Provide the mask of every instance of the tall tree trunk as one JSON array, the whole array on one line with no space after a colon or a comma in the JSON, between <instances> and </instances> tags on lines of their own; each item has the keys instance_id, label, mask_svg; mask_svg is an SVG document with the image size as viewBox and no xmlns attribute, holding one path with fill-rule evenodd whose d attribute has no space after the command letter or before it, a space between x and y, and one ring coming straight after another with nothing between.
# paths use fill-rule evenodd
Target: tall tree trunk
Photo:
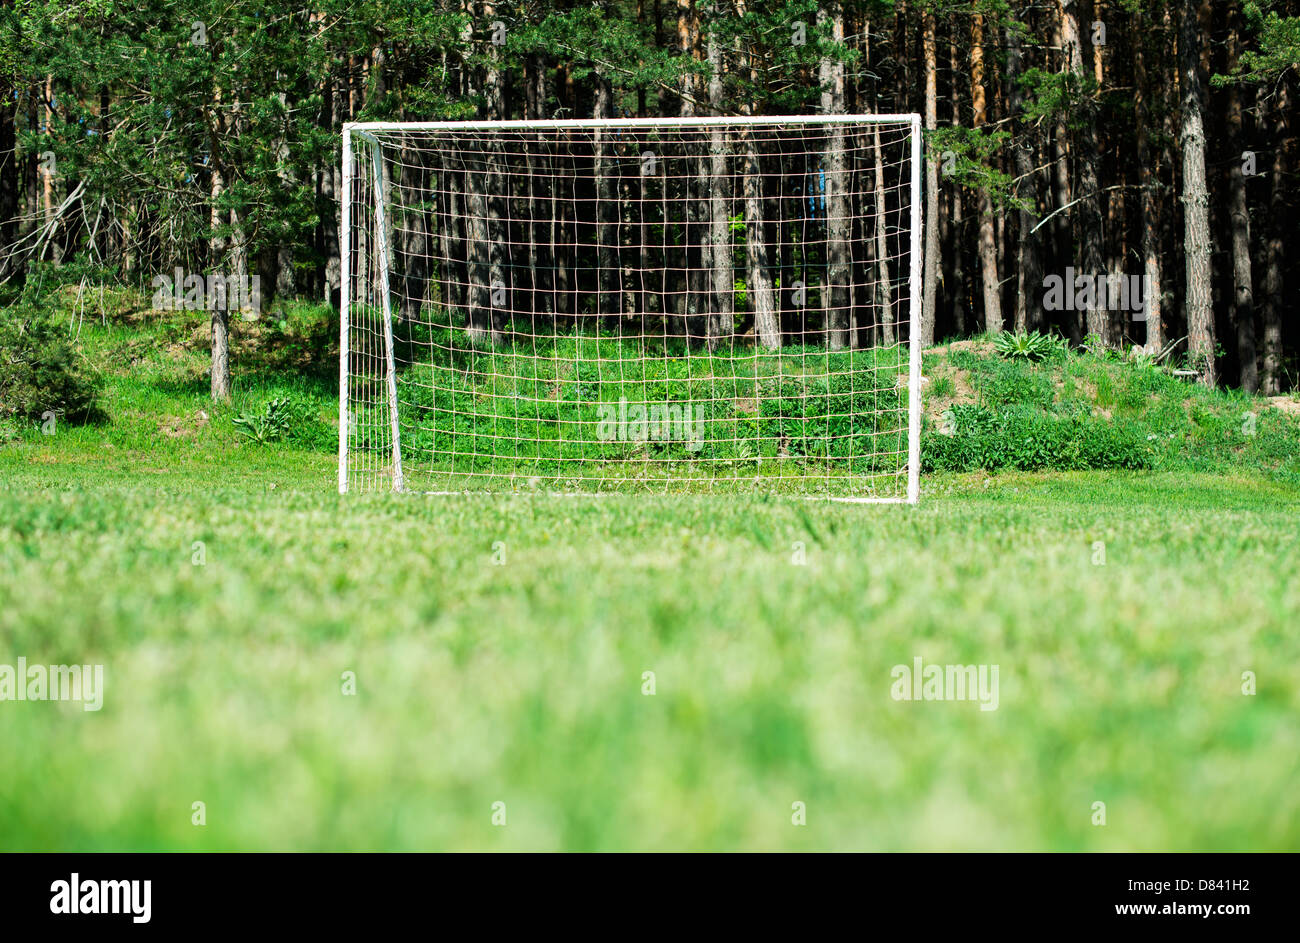
<instances>
[{"instance_id":1,"label":"tall tree trunk","mask_svg":"<svg viewBox=\"0 0 1300 943\"><path fill-rule=\"evenodd\" d=\"M229 216L218 207L226 188L223 163L216 143L227 130L223 120L221 91L217 90L214 95L214 104L211 130L210 162L211 166L209 221L211 230L208 247L208 266L210 271L216 270L225 262L228 250L228 243L223 231ZM210 305L211 347L210 391L212 400L220 402L229 401L231 394L231 382L229 360L229 323L228 312L224 305Z\"/></svg>"},{"instance_id":2,"label":"tall tree trunk","mask_svg":"<svg viewBox=\"0 0 1300 943\"><path fill-rule=\"evenodd\" d=\"M528 284L526 309L530 317L530 334L537 335L537 316L544 294L542 284L541 238L539 233L538 208L540 184L537 163L546 146L544 135L539 132L531 137L523 155L525 180L524 188L524 217L519 223L527 249ZM524 88L524 115L527 120L539 120L542 109L539 102L546 67L540 55L529 55L522 62Z\"/></svg>"},{"instance_id":3,"label":"tall tree trunk","mask_svg":"<svg viewBox=\"0 0 1300 943\"><path fill-rule=\"evenodd\" d=\"M955 337L965 337L968 332L968 291L966 283L964 240L965 236L964 211L964 187L952 185L947 187L949 211L946 217L947 231L941 243L945 246L949 261L951 277L946 286L945 295L950 299ZM961 101L961 71L958 64L963 60L954 35L950 38L949 54L951 89L951 108L950 121L953 128L962 127Z\"/></svg>"},{"instance_id":4,"label":"tall tree trunk","mask_svg":"<svg viewBox=\"0 0 1300 943\"><path fill-rule=\"evenodd\" d=\"M887 225L888 215L887 191L880 129L877 123L871 129L873 213L870 232L866 231L867 222L863 221L863 238L871 240L874 259L874 269L870 286L869 303L875 307L874 327L868 336L874 338L874 344L889 347L896 343L896 324L894 318ZM879 79L859 79L856 86L860 100L870 102L859 107L859 111L869 113L878 112L879 90ZM870 62L870 21L864 14L862 18L862 62Z\"/></svg>"},{"instance_id":5,"label":"tall tree trunk","mask_svg":"<svg viewBox=\"0 0 1300 943\"><path fill-rule=\"evenodd\" d=\"M981 189L979 196L979 229L978 252L980 261L985 330L992 334L1003 330L997 259L997 247L994 212L991 196L987 189ZM983 51L984 29L984 17L977 14L972 17L971 73L972 87L973 126L977 129L982 128L987 122L984 55Z\"/></svg>"},{"instance_id":6,"label":"tall tree trunk","mask_svg":"<svg viewBox=\"0 0 1300 943\"><path fill-rule=\"evenodd\" d=\"M341 300L338 296L341 290L340 225L341 168L332 160L327 160L318 170L318 204L321 208L319 232L319 246L323 263L317 272L321 300L339 307ZM322 103L319 124L323 129L338 129L346 119L344 113L345 97L339 88L339 78L332 62L321 85Z\"/></svg>"},{"instance_id":7,"label":"tall tree trunk","mask_svg":"<svg viewBox=\"0 0 1300 943\"><path fill-rule=\"evenodd\" d=\"M716 347L720 339L734 334L734 279L730 233L728 188L726 131L720 124L710 127L710 170L708 183L710 198L710 250L709 261L712 278L712 313L708 330L708 342L711 349ZM723 66L722 47L712 30L708 37L708 59L710 67L708 90L710 108L714 116L721 115L723 107Z\"/></svg>"},{"instance_id":8,"label":"tall tree trunk","mask_svg":"<svg viewBox=\"0 0 1300 943\"><path fill-rule=\"evenodd\" d=\"M1250 221L1245 178L1241 156L1246 145L1241 85L1233 82L1228 88L1226 123L1231 149L1228 196L1234 290L1233 312L1240 369L1239 384L1246 392L1255 394L1260 387L1256 342L1255 311L1252 272ZM1229 14L1229 30L1226 49L1228 75L1235 71L1240 58L1242 19L1239 9L1235 4Z\"/></svg>"},{"instance_id":9,"label":"tall tree trunk","mask_svg":"<svg viewBox=\"0 0 1300 943\"><path fill-rule=\"evenodd\" d=\"M1086 95L1081 98L1083 113L1079 119L1082 139L1075 142L1074 153L1078 176L1078 201L1071 215L1078 221L1074 228L1079 235L1082 251L1077 268L1089 276L1104 276L1104 224L1097 164L1099 150L1095 111L1096 105L1092 96ZM1062 43L1069 70L1080 94L1091 69L1086 67L1080 23L1081 16L1090 36L1091 4L1086 0L1058 0L1061 19ZM1094 292L1085 313L1086 332L1105 346L1110 338L1109 312Z\"/></svg>"},{"instance_id":10,"label":"tall tree trunk","mask_svg":"<svg viewBox=\"0 0 1300 943\"><path fill-rule=\"evenodd\" d=\"M594 171L597 195L596 217L599 295L598 314L603 317L620 315L620 300L617 283L619 277L614 219L616 219L616 192L614 177L617 171L617 161L611 161L606 130L598 128L593 131ZM612 91L608 81L597 73L593 117L597 119L610 118L612 109Z\"/></svg>"},{"instance_id":11,"label":"tall tree trunk","mask_svg":"<svg viewBox=\"0 0 1300 943\"><path fill-rule=\"evenodd\" d=\"M740 132L744 153L743 179L744 211L746 229L747 293L750 297L755 319L754 331L759 343L769 349L781 348L782 338L774 300L772 282L768 270L768 255L763 230L762 195L758 152L753 134L748 128Z\"/></svg>"},{"instance_id":12,"label":"tall tree trunk","mask_svg":"<svg viewBox=\"0 0 1300 943\"><path fill-rule=\"evenodd\" d=\"M1284 355L1282 321L1284 278L1284 234L1289 230L1284 219L1286 208L1285 142L1288 138L1289 105L1287 84L1282 83L1278 86L1272 125L1273 154L1269 171L1270 181L1269 211L1264 256L1264 279L1261 311L1263 331L1262 345L1263 363L1261 389L1267 396L1281 393L1282 360ZM1271 91L1266 88L1260 91L1261 100Z\"/></svg>"},{"instance_id":13,"label":"tall tree trunk","mask_svg":"<svg viewBox=\"0 0 1300 943\"><path fill-rule=\"evenodd\" d=\"M1069 132L1066 110L1059 107L1056 111L1052 137L1053 159L1052 187L1054 200L1052 229L1054 248L1053 266L1059 270L1073 265L1073 247L1067 210L1072 198L1069 156ZM1049 16L1052 27L1052 47L1061 50L1061 72L1070 72L1070 51L1066 49L1063 31L1063 17L1058 3ZM1083 338L1078 319L1073 312L1063 311L1058 313L1067 336L1076 344Z\"/></svg>"},{"instance_id":14,"label":"tall tree trunk","mask_svg":"<svg viewBox=\"0 0 1300 943\"><path fill-rule=\"evenodd\" d=\"M462 176L465 208L467 212L466 271L467 340L473 346L496 345L500 340L493 312L493 283L490 246L491 239L488 200L483 191L483 167L468 164Z\"/></svg>"},{"instance_id":15,"label":"tall tree trunk","mask_svg":"<svg viewBox=\"0 0 1300 943\"><path fill-rule=\"evenodd\" d=\"M1162 204L1158 190L1160 186L1158 167L1153 167L1153 157L1150 139L1151 131L1150 89L1146 66L1145 37L1136 37L1134 43L1136 148L1141 192L1141 251L1145 289L1144 310L1146 329L1145 346L1153 353L1158 353L1165 344L1162 317L1162 265L1160 249L1160 215Z\"/></svg>"},{"instance_id":16,"label":"tall tree trunk","mask_svg":"<svg viewBox=\"0 0 1300 943\"><path fill-rule=\"evenodd\" d=\"M695 0L677 0L677 26L678 50L682 55L699 61L697 13L695 9ZM687 71L681 75L681 93L680 113L682 117L694 116L697 85L697 77L693 72Z\"/></svg>"},{"instance_id":17,"label":"tall tree trunk","mask_svg":"<svg viewBox=\"0 0 1300 943\"><path fill-rule=\"evenodd\" d=\"M907 0L897 0L895 7L893 42L895 56L898 62L894 99L895 105L892 110L897 113L905 113L910 110L911 94L914 90L911 83L910 60L914 49L910 49L909 10Z\"/></svg>"},{"instance_id":18,"label":"tall tree trunk","mask_svg":"<svg viewBox=\"0 0 1300 943\"><path fill-rule=\"evenodd\" d=\"M19 238L27 238L35 230L40 230L41 218L39 211L39 170L40 162L38 154L26 154L20 173L22 178L23 202L25 210L22 215ZM38 127L40 120L40 95L32 85L26 84L25 89L28 103L27 128L33 131Z\"/></svg>"},{"instance_id":19,"label":"tall tree trunk","mask_svg":"<svg viewBox=\"0 0 1300 943\"><path fill-rule=\"evenodd\" d=\"M933 345L935 339L937 315L936 305L939 265L938 190L938 155L928 155L925 165L925 191L922 311L919 328L922 347ZM937 91L936 26L934 13L927 8L922 14L924 86L925 90L924 125L928 131L937 128Z\"/></svg>"},{"instance_id":20,"label":"tall tree trunk","mask_svg":"<svg viewBox=\"0 0 1300 943\"><path fill-rule=\"evenodd\" d=\"M873 130L873 181L875 212L874 219L874 232L876 263L875 286L875 301L878 313L879 343L888 348L896 343L896 323L893 310L892 286L887 233L888 218L882 147L879 125L874 125Z\"/></svg>"},{"instance_id":21,"label":"tall tree trunk","mask_svg":"<svg viewBox=\"0 0 1300 943\"><path fill-rule=\"evenodd\" d=\"M40 110L41 121L38 130L43 143L37 146L43 162L45 153L52 150L54 114L52 104L54 97L52 76L47 76L43 89L42 104ZM42 222L44 227L49 227L53 220L55 207L54 202L54 175L42 169L40 174ZM58 242L51 233L46 244L50 247L52 260L57 264L61 259Z\"/></svg>"},{"instance_id":22,"label":"tall tree trunk","mask_svg":"<svg viewBox=\"0 0 1300 943\"><path fill-rule=\"evenodd\" d=\"M1182 224L1182 215L1174 210L1171 197L1177 192L1181 171L1181 151L1179 145L1181 97L1178 63L1178 4L1165 3L1161 15L1161 49L1160 58L1164 75L1175 80L1160 82L1160 155L1157 164L1161 199L1158 226L1157 243L1163 261L1179 255L1182 243L1178 227ZM1180 274L1175 267L1162 263L1160 302L1162 317L1162 333L1166 348L1174 337L1186 338L1185 309L1171 303L1179 294Z\"/></svg>"},{"instance_id":23,"label":"tall tree trunk","mask_svg":"<svg viewBox=\"0 0 1300 943\"><path fill-rule=\"evenodd\" d=\"M482 174L482 180L469 180L474 215L482 220L482 243L474 247L480 278L486 278L477 297L486 303L476 312L479 317L471 319L470 341L495 345L502 343L501 331L508 315L514 308L513 296L515 285L507 283L505 254L509 236L502 218L502 205L510 196L506 175L502 170L503 157L498 142L489 141L477 155L484 164L483 168L471 168L470 177ZM489 44L482 88L486 119L502 121L505 116L504 83L499 46ZM496 6L491 2L481 5L484 22L492 23ZM486 273L482 269L486 257Z\"/></svg>"},{"instance_id":24,"label":"tall tree trunk","mask_svg":"<svg viewBox=\"0 0 1300 943\"><path fill-rule=\"evenodd\" d=\"M454 211L454 185L455 175L450 171L447 152L436 151L433 158L436 162L430 172L435 183L435 207L438 254L431 273L435 297L430 299L435 306L436 320L439 326L454 324L451 313L462 302L454 285L462 280L456 269L453 229L458 228L452 221L456 218Z\"/></svg>"},{"instance_id":25,"label":"tall tree trunk","mask_svg":"<svg viewBox=\"0 0 1300 943\"><path fill-rule=\"evenodd\" d=\"M0 282L16 275L19 263L14 253L18 231L19 199L20 181L16 140L15 109L9 106L13 100L14 86L4 71L0 70L0 109Z\"/></svg>"},{"instance_id":26,"label":"tall tree trunk","mask_svg":"<svg viewBox=\"0 0 1300 943\"><path fill-rule=\"evenodd\" d=\"M1037 223L1036 201L1037 187L1034 178L1034 158L1037 133L1024 119L1024 94L1019 82L1023 71L1023 53L1020 33L1013 25L1006 28L1008 105L1011 116L1016 122L1016 139L1013 146L1015 172L1017 179L1016 194L1025 204L1018 210L1017 241L1017 300L1015 314L1015 330L1022 333L1040 326L1039 294L1043 277L1042 262L1036 235L1032 232Z\"/></svg>"},{"instance_id":27,"label":"tall tree trunk","mask_svg":"<svg viewBox=\"0 0 1300 943\"><path fill-rule=\"evenodd\" d=\"M562 182L564 178L556 167L567 169L561 154L562 145L557 141L554 157L551 161L550 186L550 208L548 242L553 265L550 281L552 288L552 305L558 330L559 316L568 311L569 297L569 255L566 247L570 243L566 231L566 212L568 203L561 198Z\"/></svg>"},{"instance_id":28,"label":"tall tree trunk","mask_svg":"<svg viewBox=\"0 0 1300 943\"><path fill-rule=\"evenodd\" d=\"M1205 166L1204 93L1200 69L1201 36L1199 32L1197 0L1181 0L1181 13L1179 55L1182 80L1182 124L1180 136L1183 168L1184 246L1186 269L1186 300L1189 352L1203 384L1213 387L1217 381L1217 367L1215 353L1215 329L1211 295L1212 252L1209 222L1209 200Z\"/></svg>"},{"instance_id":29,"label":"tall tree trunk","mask_svg":"<svg viewBox=\"0 0 1300 943\"><path fill-rule=\"evenodd\" d=\"M850 262L849 252L852 223L847 194L846 142L844 124L834 124L829 129L829 143L826 153L826 198L828 257L827 278L823 289L828 347L834 351L848 346L851 307ZM845 110L845 68L842 59L825 56L820 63L821 105L823 114L843 114ZM842 4L832 1L829 11L818 9L818 23L830 23L831 37L838 45L844 42L844 18Z\"/></svg>"},{"instance_id":30,"label":"tall tree trunk","mask_svg":"<svg viewBox=\"0 0 1300 943\"><path fill-rule=\"evenodd\" d=\"M682 190L684 236L680 245L681 264L676 274L682 284L674 298L683 333L688 339L692 336L691 326L698 312L700 295L702 291L698 241L703 214L698 206L705 194L697 193L699 176L699 162L684 154L686 166L695 166L695 172L686 174L680 182ZM678 21L677 26L679 52L693 62L699 62L698 36L698 18L694 0L677 0ZM684 71L681 77L681 116L694 118L698 87L697 76L692 71Z\"/></svg>"},{"instance_id":31,"label":"tall tree trunk","mask_svg":"<svg viewBox=\"0 0 1300 943\"><path fill-rule=\"evenodd\" d=\"M536 134L537 153L529 157L530 204L529 213L531 242L535 244L530 261L535 267L533 279L535 297L530 310L543 313L551 331L555 329L554 285L555 245L553 233L544 230L555 225L554 218L544 205L553 201L555 178L552 166L553 143L549 135L540 131ZM547 115L546 107L552 92L553 73L547 66L546 58L539 54L532 57L531 113L534 120L544 120ZM539 168L534 161L545 161L546 166Z\"/></svg>"},{"instance_id":32,"label":"tall tree trunk","mask_svg":"<svg viewBox=\"0 0 1300 943\"><path fill-rule=\"evenodd\" d=\"M782 345L782 334L769 266L768 254L764 232L761 171L757 146L754 136L747 127L737 132L743 156L741 172L746 232L746 289L749 302L754 314L754 331L758 344L769 349L779 349ZM738 70L743 74L748 73L751 81L758 82L759 76L753 67L751 54L742 41L739 52ZM744 17L746 10L745 0L735 0L736 15ZM749 116L755 112L752 101L742 105L742 111Z\"/></svg>"}]
</instances>

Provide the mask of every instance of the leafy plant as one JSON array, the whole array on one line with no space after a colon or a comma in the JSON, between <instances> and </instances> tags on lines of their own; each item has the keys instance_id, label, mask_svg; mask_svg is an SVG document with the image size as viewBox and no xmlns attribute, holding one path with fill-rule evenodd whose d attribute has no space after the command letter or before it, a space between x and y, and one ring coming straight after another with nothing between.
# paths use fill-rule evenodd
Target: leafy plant
<instances>
[{"instance_id":1,"label":"leafy plant","mask_svg":"<svg viewBox=\"0 0 1300 943\"><path fill-rule=\"evenodd\" d=\"M279 440L289 435L295 422L301 418L301 408L287 398L281 397L270 400L263 411L259 413L242 412L232 420L238 431L261 444Z\"/></svg>"},{"instance_id":2,"label":"leafy plant","mask_svg":"<svg viewBox=\"0 0 1300 943\"><path fill-rule=\"evenodd\" d=\"M993 343L995 351L1005 359L1020 359L1033 362L1041 361L1061 351L1061 344L1056 338L1038 332L1018 333L1004 331L994 337Z\"/></svg>"}]
</instances>

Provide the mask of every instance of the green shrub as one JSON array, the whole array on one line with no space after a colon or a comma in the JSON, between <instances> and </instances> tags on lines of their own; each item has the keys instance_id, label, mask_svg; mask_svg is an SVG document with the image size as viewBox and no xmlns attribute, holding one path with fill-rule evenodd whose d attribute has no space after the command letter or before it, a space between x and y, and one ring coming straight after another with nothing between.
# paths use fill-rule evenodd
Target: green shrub
<instances>
[{"instance_id":1,"label":"green shrub","mask_svg":"<svg viewBox=\"0 0 1300 943\"><path fill-rule=\"evenodd\" d=\"M1011 408L996 412L980 405L956 405L947 414L947 435L928 427L922 453L925 470L955 471L992 470L1001 468L1074 470L1091 469L1146 469L1154 466L1155 452L1139 425L1125 421L1108 421L1081 414L1058 416L1021 408Z\"/></svg>"},{"instance_id":2,"label":"green shrub","mask_svg":"<svg viewBox=\"0 0 1300 943\"><path fill-rule=\"evenodd\" d=\"M0 417L37 420L50 411L64 421L75 423L92 422L103 417L97 401L101 385L97 377L88 372L84 361L64 326L48 316L19 308L12 308L0 313Z\"/></svg>"}]
</instances>

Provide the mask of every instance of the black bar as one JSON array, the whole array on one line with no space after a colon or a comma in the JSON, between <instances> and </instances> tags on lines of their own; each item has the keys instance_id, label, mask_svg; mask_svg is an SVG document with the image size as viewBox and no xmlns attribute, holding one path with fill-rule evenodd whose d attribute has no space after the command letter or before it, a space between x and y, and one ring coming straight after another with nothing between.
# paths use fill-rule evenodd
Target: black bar
<instances>
[{"instance_id":1,"label":"black bar","mask_svg":"<svg viewBox=\"0 0 1300 943\"><path fill-rule=\"evenodd\" d=\"M413 928L445 936L516 925L533 933L587 927L619 935L639 931L669 934L715 926L722 930L833 927L860 930L913 927L917 940L953 930L980 934L1009 929L1109 929L1226 934L1290 923L1293 859L1276 855L838 855L707 861L698 856L623 856L598 863L577 858L540 862L530 855L504 857L408 855L51 854L3 856L0 913L7 939L12 930L124 930L128 933L185 930L282 930L299 933ZM53 913L69 908L74 873L83 907L118 904L119 913ZM148 921L144 918L144 881L148 881Z\"/></svg>"}]
</instances>

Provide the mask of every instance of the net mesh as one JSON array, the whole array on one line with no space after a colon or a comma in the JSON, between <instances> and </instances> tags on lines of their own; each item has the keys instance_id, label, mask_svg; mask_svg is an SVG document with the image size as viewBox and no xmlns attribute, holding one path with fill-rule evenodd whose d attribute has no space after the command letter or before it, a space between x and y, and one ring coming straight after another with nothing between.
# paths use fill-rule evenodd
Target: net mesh
<instances>
[{"instance_id":1,"label":"net mesh","mask_svg":"<svg viewBox=\"0 0 1300 943\"><path fill-rule=\"evenodd\" d=\"M493 491L773 491L895 499L908 494L910 409L910 328L914 309L913 123L909 118L821 123L785 119L734 123L387 126L348 131L340 480L344 490Z\"/></svg>"}]
</instances>

